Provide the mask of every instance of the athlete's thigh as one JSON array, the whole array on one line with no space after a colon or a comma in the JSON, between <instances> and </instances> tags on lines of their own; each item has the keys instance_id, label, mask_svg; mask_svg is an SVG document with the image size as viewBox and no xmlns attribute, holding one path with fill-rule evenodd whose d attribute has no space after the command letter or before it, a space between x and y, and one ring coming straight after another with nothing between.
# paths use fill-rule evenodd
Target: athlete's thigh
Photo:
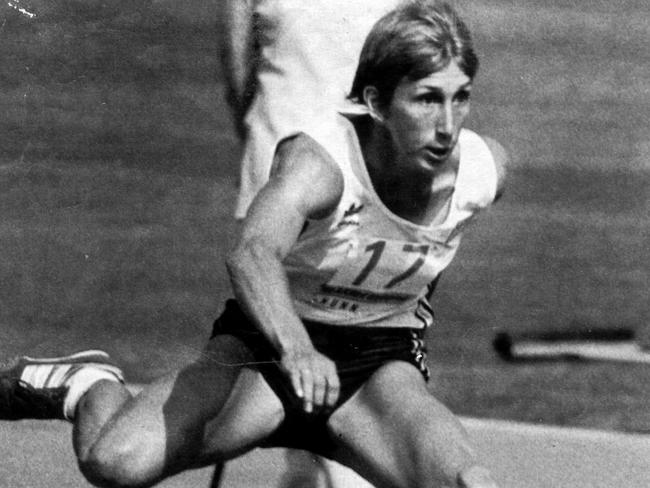
<instances>
[{"instance_id":1,"label":"athlete's thigh","mask_svg":"<svg viewBox=\"0 0 650 488\"><path fill-rule=\"evenodd\" d=\"M426 383L417 369L408 363L395 361L380 368L356 394L333 414L329 422L331 432L339 447L335 454L336 460L351 467L379 487L398 487L451 486L449 480L456 478L462 469L474 464L474 457L463 428L454 415L428 392Z\"/></svg>"},{"instance_id":2,"label":"athlete's thigh","mask_svg":"<svg viewBox=\"0 0 650 488\"><path fill-rule=\"evenodd\" d=\"M273 432L284 419L284 409L278 397L267 383L263 376L255 367L256 358L240 340L228 335L218 336L210 341L200 363L207 364L206 371L233 371L228 377L233 379L229 384L220 383L213 373L208 372L208 378L196 385L202 403L206 405L209 413L200 425L202 437L200 452L195 454L194 465L212 464L216 461L232 458L256 446ZM239 351L223 357L221 350L236 351L239 346ZM212 396L212 406L207 403L207 396ZM238 347L224 346L233 342Z\"/></svg>"},{"instance_id":3,"label":"athlete's thigh","mask_svg":"<svg viewBox=\"0 0 650 488\"><path fill-rule=\"evenodd\" d=\"M147 386L127 404L105 429L96 447L100 450L104 445L111 451L118 445L123 454L136 459L154 473L169 474L184 468L207 462L205 443L209 438L209 433L219 425L226 429L230 416L223 413L235 405L251 417L241 417L234 425L247 445L268 435L260 426L271 425L281 409L278 400L274 403L270 388L264 382L260 374L242 366L253 361L250 353L240 340L230 336L220 336L212 340L197 360L177 371L166 375ZM242 446L240 438L232 436L220 444L210 438L210 444L215 452L225 453ZM266 408L254 408L261 397ZM221 417L221 424L214 422Z\"/></svg>"},{"instance_id":4,"label":"athlete's thigh","mask_svg":"<svg viewBox=\"0 0 650 488\"><path fill-rule=\"evenodd\" d=\"M285 413L281 402L258 370L245 367L241 372L232 390L230 395L219 414L207 424L204 437L204 444L202 464L209 464L217 460L226 460L237 456L257 446L265 439L274 432L284 419Z\"/></svg>"}]
</instances>

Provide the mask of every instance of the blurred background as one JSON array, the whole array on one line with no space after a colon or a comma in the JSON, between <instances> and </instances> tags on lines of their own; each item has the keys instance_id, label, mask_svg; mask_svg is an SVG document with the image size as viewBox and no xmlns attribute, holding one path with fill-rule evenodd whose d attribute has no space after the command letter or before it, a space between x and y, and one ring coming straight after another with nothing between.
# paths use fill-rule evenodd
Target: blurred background
<instances>
[{"instance_id":1,"label":"blurred background","mask_svg":"<svg viewBox=\"0 0 650 488\"><path fill-rule=\"evenodd\" d=\"M198 356L225 298L231 295L222 259L232 240L239 149L225 101L219 59L220 12L215 1L129 0L0 1L0 250L0 360L22 354L50 355L91 347L106 349L125 366L129 380L145 381ZM492 350L491 341L497 331L633 329L642 343L650 346L650 93L649 8L645 0L623 0L615 4L599 0L453 1L469 22L481 63L468 127L500 140L512 155L513 167L505 198L481 217L467 235L457 258L443 278L434 299L438 322L428 335L433 392L458 413L475 416L650 433L650 366L594 362L503 363Z\"/></svg>"}]
</instances>

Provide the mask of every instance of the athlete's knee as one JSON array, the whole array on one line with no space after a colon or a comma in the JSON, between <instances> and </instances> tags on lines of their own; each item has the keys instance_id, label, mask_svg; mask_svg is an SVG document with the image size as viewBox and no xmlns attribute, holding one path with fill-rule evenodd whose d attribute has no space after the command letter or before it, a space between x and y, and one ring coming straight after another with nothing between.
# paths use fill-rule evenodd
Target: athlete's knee
<instances>
[{"instance_id":1,"label":"athlete's knee","mask_svg":"<svg viewBox=\"0 0 650 488\"><path fill-rule=\"evenodd\" d=\"M156 474L156 463L143 447L133 442L111 443L99 442L88 450L83 457L79 457L78 461L81 472L90 482L97 486L107 488L140 488L152 486L158 481Z\"/></svg>"},{"instance_id":2,"label":"athlete's knee","mask_svg":"<svg viewBox=\"0 0 650 488\"><path fill-rule=\"evenodd\" d=\"M430 436L422 435L429 438L428 448L422 448L425 444L424 440L418 444L422 447L412 454L412 475L416 481L412 486L420 488L496 488L497 486L492 479L489 472L478 465L473 450L465 437L457 434L455 439L453 435L441 436L444 442L432 441Z\"/></svg>"},{"instance_id":3,"label":"athlete's knee","mask_svg":"<svg viewBox=\"0 0 650 488\"><path fill-rule=\"evenodd\" d=\"M438 458L436 461L429 460L427 465L420 464L415 471L416 483L413 484L419 488L499 488L489 471L475 462L472 458L471 460L466 459L464 463L459 460L443 459Z\"/></svg>"},{"instance_id":4,"label":"athlete's knee","mask_svg":"<svg viewBox=\"0 0 650 488\"><path fill-rule=\"evenodd\" d=\"M461 471L459 474L457 482L459 488L498 488L498 486L491 474L486 468L478 465L474 465Z\"/></svg>"},{"instance_id":5,"label":"athlete's knee","mask_svg":"<svg viewBox=\"0 0 650 488\"><path fill-rule=\"evenodd\" d=\"M497 484L488 470L478 465L474 465L467 468L461 469L440 469L439 465L429 470L421 470L416 476L416 481L408 486L415 486L419 488L498 488Z\"/></svg>"}]
</instances>

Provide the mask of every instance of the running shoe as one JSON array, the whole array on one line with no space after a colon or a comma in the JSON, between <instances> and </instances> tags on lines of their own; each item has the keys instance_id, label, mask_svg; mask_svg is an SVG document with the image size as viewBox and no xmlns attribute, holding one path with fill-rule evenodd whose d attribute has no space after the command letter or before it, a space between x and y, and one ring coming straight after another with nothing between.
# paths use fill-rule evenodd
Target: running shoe
<instances>
[{"instance_id":1,"label":"running shoe","mask_svg":"<svg viewBox=\"0 0 650 488\"><path fill-rule=\"evenodd\" d=\"M69 419L64 410L64 404L69 387L71 378L78 372L85 368L92 368L102 375L113 375L120 382L124 382L123 375L121 371L111 360L108 354L102 351L90 350L77 353L69 356L52 358L32 358L27 356L20 358L14 367L0 373L0 419L7 420L32 419Z\"/></svg>"}]
</instances>

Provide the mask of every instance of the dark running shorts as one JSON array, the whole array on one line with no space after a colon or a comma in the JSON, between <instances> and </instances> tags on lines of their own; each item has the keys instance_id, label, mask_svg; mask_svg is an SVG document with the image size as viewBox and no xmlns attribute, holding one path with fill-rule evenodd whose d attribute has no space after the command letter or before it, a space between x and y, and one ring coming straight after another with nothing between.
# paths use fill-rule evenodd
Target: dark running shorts
<instances>
[{"instance_id":1,"label":"dark running shorts","mask_svg":"<svg viewBox=\"0 0 650 488\"><path fill-rule=\"evenodd\" d=\"M398 360L407 362L415 366L428 381L429 373L426 363L426 350L423 340L424 329L340 326L304 321L305 326L316 349L335 362L341 383L341 391L335 409L347 401L370 377L375 371L387 362ZM232 335L243 341L254 355L255 365L283 404L286 418L279 428L264 444L269 447L290 447L309 450L326 455L333 447L327 433L326 422L332 411L308 414L303 411L302 402L293 392L290 382L278 365L279 357L265 336L249 321L235 300L228 300L223 313L214 323L212 337L223 335Z\"/></svg>"}]
</instances>

